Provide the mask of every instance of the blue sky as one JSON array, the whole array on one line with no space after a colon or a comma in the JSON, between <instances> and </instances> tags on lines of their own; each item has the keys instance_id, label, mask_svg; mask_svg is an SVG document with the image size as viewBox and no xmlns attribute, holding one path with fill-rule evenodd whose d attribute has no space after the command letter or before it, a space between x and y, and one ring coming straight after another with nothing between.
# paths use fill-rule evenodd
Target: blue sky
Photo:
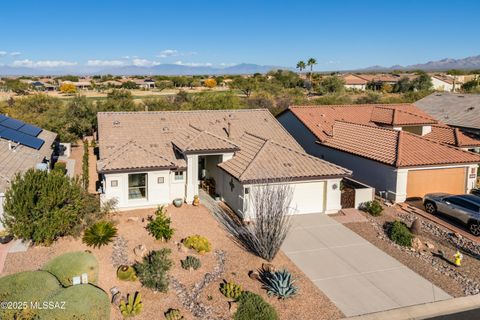
<instances>
[{"instance_id":1,"label":"blue sky","mask_svg":"<svg viewBox=\"0 0 480 320\"><path fill-rule=\"evenodd\" d=\"M480 54L478 23L480 19L480 1L406 0L389 1L385 0L293 1L288 0L266 1L241 0L207 1L125 1L89 0L67 1L10 0L2 2L0 12L0 65L10 65L42 68L64 66L151 65L165 63L223 66L246 62L268 65L295 67L297 60L315 57L318 61L317 70L336 70L365 67L373 65L414 64L447 57L458 58Z\"/></svg>"}]
</instances>

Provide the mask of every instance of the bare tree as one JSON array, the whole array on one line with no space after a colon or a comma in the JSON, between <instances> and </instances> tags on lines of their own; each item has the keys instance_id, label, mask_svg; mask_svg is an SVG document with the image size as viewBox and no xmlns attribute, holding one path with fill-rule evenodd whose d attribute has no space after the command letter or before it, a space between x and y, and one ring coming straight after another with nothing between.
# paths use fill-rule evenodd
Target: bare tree
<instances>
[{"instance_id":1,"label":"bare tree","mask_svg":"<svg viewBox=\"0 0 480 320\"><path fill-rule=\"evenodd\" d=\"M291 227L289 212L294 190L287 184L270 184L266 183L252 187L248 199L249 211L251 215L251 221L248 223L244 223L224 213L219 216L217 211L217 216L226 228L242 247L269 261L275 257L284 241Z\"/></svg>"}]
</instances>

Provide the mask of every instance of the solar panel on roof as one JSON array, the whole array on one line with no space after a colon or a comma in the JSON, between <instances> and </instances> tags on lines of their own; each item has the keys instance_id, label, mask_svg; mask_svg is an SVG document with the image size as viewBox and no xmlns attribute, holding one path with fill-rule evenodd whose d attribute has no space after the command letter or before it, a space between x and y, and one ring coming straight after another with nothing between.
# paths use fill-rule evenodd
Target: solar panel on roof
<instances>
[{"instance_id":1,"label":"solar panel on roof","mask_svg":"<svg viewBox=\"0 0 480 320\"><path fill-rule=\"evenodd\" d=\"M2 114L0 114L0 122L1 122L6 119L8 119L8 117Z\"/></svg>"},{"instance_id":2,"label":"solar panel on roof","mask_svg":"<svg viewBox=\"0 0 480 320\"><path fill-rule=\"evenodd\" d=\"M12 129L4 127L0 129L0 137L32 148L37 149L37 150L41 148L44 143L44 140L28 135L18 131L12 130Z\"/></svg>"},{"instance_id":3,"label":"solar panel on roof","mask_svg":"<svg viewBox=\"0 0 480 320\"><path fill-rule=\"evenodd\" d=\"M16 130L23 126L25 123L19 120L17 120L12 118L8 118L1 122L2 127L3 126L12 129Z\"/></svg>"},{"instance_id":4,"label":"solar panel on roof","mask_svg":"<svg viewBox=\"0 0 480 320\"><path fill-rule=\"evenodd\" d=\"M29 124L25 124L25 125L19 128L18 131L35 137L38 136L42 129L35 126Z\"/></svg>"}]
</instances>

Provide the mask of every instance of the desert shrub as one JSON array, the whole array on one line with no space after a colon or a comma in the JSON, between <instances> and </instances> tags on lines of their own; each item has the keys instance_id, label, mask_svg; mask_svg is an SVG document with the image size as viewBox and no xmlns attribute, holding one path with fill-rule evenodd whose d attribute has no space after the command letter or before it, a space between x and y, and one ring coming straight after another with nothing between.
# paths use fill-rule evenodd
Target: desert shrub
<instances>
[{"instance_id":1,"label":"desert shrub","mask_svg":"<svg viewBox=\"0 0 480 320\"><path fill-rule=\"evenodd\" d=\"M134 294L128 294L126 301L122 299L119 306L121 313L123 317L134 317L140 314L143 308L143 304L141 300L141 295L138 291Z\"/></svg>"},{"instance_id":2,"label":"desert shrub","mask_svg":"<svg viewBox=\"0 0 480 320\"><path fill-rule=\"evenodd\" d=\"M366 212L373 216L380 216L383 211L383 208L380 202L376 200L372 200L374 201L369 201L364 203L364 208Z\"/></svg>"},{"instance_id":3,"label":"desert shrub","mask_svg":"<svg viewBox=\"0 0 480 320\"><path fill-rule=\"evenodd\" d=\"M245 218L251 218L250 224L243 223L220 211L214 211L218 218L225 228L229 231L239 244L249 251L268 261L272 261L280 249L291 227L291 221L289 213L291 210L290 206L293 195L293 190L291 186L287 184L279 185L271 185L268 181L250 189L249 200L249 206L253 215Z\"/></svg>"},{"instance_id":4,"label":"desert shrub","mask_svg":"<svg viewBox=\"0 0 480 320\"><path fill-rule=\"evenodd\" d=\"M60 162L56 162L54 166L53 170L57 171L63 174L65 174L67 171L66 167L66 163L64 162L58 161Z\"/></svg>"},{"instance_id":5,"label":"desert shrub","mask_svg":"<svg viewBox=\"0 0 480 320\"><path fill-rule=\"evenodd\" d=\"M97 283L98 277L98 263L96 259L92 254L85 252L70 252L56 257L45 264L42 268L42 270L47 271L54 275L60 282L65 287L72 285L72 278L75 276L80 276L84 273L87 273L89 283Z\"/></svg>"},{"instance_id":6,"label":"desert shrub","mask_svg":"<svg viewBox=\"0 0 480 320\"><path fill-rule=\"evenodd\" d=\"M158 240L169 240L173 237L174 229L170 227L171 222L170 218L166 217L165 211L163 206L157 209L155 218L150 220L146 227L149 233Z\"/></svg>"},{"instance_id":7,"label":"desert shrub","mask_svg":"<svg viewBox=\"0 0 480 320\"><path fill-rule=\"evenodd\" d=\"M414 237L414 236L410 231L406 225L406 224L402 222L397 220L397 221L392 222L389 229L389 238L393 241L399 245L409 247L412 245L412 241Z\"/></svg>"},{"instance_id":8,"label":"desert shrub","mask_svg":"<svg viewBox=\"0 0 480 320\"><path fill-rule=\"evenodd\" d=\"M88 195L82 188L77 181L57 172L48 172L31 169L23 173L19 173L13 178L9 188L5 194L3 223L16 237L26 240L30 240L34 244L41 244L48 245L60 237L69 235L78 236L88 223L97 217L101 211L98 198Z\"/></svg>"},{"instance_id":9,"label":"desert shrub","mask_svg":"<svg viewBox=\"0 0 480 320\"><path fill-rule=\"evenodd\" d=\"M136 273L134 268L131 266L130 266L122 265L124 266L120 266L117 270L117 276L120 280L129 281L136 281L137 279Z\"/></svg>"},{"instance_id":10,"label":"desert shrub","mask_svg":"<svg viewBox=\"0 0 480 320\"><path fill-rule=\"evenodd\" d=\"M170 253L171 255L171 250L167 248L162 249L157 251L152 251L142 259L144 260L140 263L136 263L134 267L138 277L143 286L155 290L155 291L166 292L168 291L168 272L174 263L169 258Z\"/></svg>"},{"instance_id":11,"label":"desert shrub","mask_svg":"<svg viewBox=\"0 0 480 320\"><path fill-rule=\"evenodd\" d=\"M190 270L196 270L200 268L201 266L201 262L199 258L192 256L188 256L183 260L181 260L181 265L183 269Z\"/></svg>"},{"instance_id":12,"label":"desert shrub","mask_svg":"<svg viewBox=\"0 0 480 320\"><path fill-rule=\"evenodd\" d=\"M211 251L211 245L207 238L199 235L193 235L188 237L183 240L183 245L188 248L196 250L199 254L203 254Z\"/></svg>"},{"instance_id":13,"label":"desert shrub","mask_svg":"<svg viewBox=\"0 0 480 320\"><path fill-rule=\"evenodd\" d=\"M264 301L262 297L252 292L246 291L239 297L238 301L239 303L238 308L234 315L234 320L275 320L279 319L276 311L271 305Z\"/></svg>"},{"instance_id":14,"label":"desert shrub","mask_svg":"<svg viewBox=\"0 0 480 320\"><path fill-rule=\"evenodd\" d=\"M60 306L62 302L65 302L65 309L58 308L52 309L45 308L47 309L40 310L39 319L53 319L57 320L64 319L87 320L98 319L110 319L110 303L108 295L101 289L92 285L76 285L57 291L54 295L50 296L46 300Z\"/></svg>"},{"instance_id":15,"label":"desert shrub","mask_svg":"<svg viewBox=\"0 0 480 320\"><path fill-rule=\"evenodd\" d=\"M296 295L298 288L294 284L295 281L292 276L291 273L286 270L276 271L272 272L264 270L260 274L260 280L263 284L263 288L267 290L267 294L270 296L276 296L281 299L289 298Z\"/></svg>"},{"instance_id":16,"label":"desert shrub","mask_svg":"<svg viewBox=\"0 0 480 320\"><path fill-rule=\"evenodd\" d=\"M233 282L228 282L224 280L225 281L220 284L220 291L225 297L236 300L239 298L243 291L241 286Z\"/></svg>"},{"instance_id":17,"label":"desert shrub","mask_svg":"<svg viewBox=\"0 0 480 320\"><path fill-rule=\"evenodd\" d=\"M106 245L112 241L114 237L116 237L117 233L117 229L112 222L108 221L100 221L95 223L86 230L83 237L83 241L86 245L100 248L101 246Z\"/></svg>"},{"instance_id":18,"label":"desert shrub","mask_svg":"<svg viewBox=\"0 0 480 320\"><path fill-rule=\"evenodd\" d=\"M181 320L185 318L181 315L181 314L180 310L171 308L164 313L165 317L166 320Z\"/></svg>"}]
</instances>

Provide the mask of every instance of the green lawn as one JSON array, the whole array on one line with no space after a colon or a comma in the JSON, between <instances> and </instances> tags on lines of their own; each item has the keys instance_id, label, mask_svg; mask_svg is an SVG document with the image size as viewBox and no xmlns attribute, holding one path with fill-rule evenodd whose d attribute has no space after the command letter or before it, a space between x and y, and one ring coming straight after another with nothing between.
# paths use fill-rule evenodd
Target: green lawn
<instances>
[{"instance_id":1,"label":"green lawn","mask_svg":"<svg viewBox=\"0 0 480 320\"><path fill-rule=\"evenodd\" d=\"M51 273L58 279L63 286L67 287L72 285L72 278L75 276L80 276L84 273L88 274L88 282L96 284L98 279L98 263L96 259L92 254L85 252L71 252L56 257L45 264L42 269Z\"/></svg>"}]
</instances>

